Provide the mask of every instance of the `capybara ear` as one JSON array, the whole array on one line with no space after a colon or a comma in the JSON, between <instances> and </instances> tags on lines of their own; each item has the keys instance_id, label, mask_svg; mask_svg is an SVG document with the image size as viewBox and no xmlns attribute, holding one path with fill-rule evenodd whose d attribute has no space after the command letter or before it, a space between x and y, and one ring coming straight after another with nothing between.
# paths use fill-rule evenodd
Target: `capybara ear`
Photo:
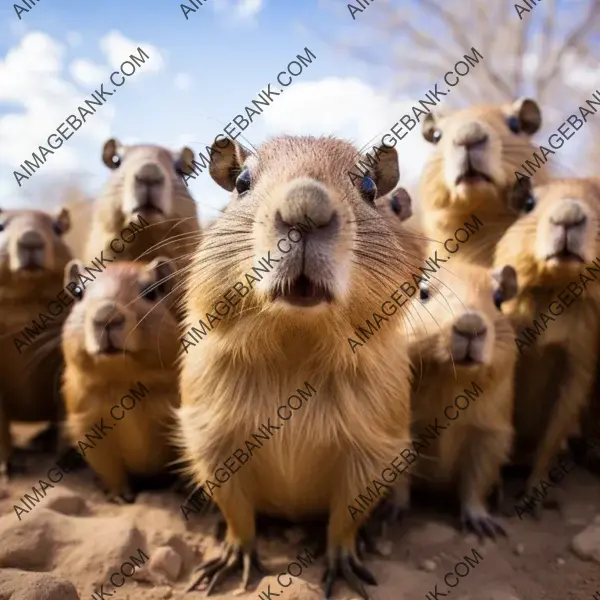
<instances>
[{"instance_id":1,"label":"capybara ear","mask_svg":"<svg viewBox=\"0 0 600 600\"><path fill-rule=\"evenodd\" d=\"M193 171L194 152L188 147L183 147L179 153L179 155L176 159L176 171L181 175L190 175Z\"/></svg>"},{"instance_id":2,"label":"capybara ear","mask_svg":"<svg viewBox=\"0 0 600 600\"><path fill-rule=\"evenodd\" d=\"M115 138L111 138L104 143L102 154L102 158L104 163L107 167L111 169L115 169L120 166L121 160L119 156L120 144Z\"/></svg>"},{"instance_id":3,"label":"capybara ear","mask_svg":"<svg viewBox=\"0 0 600 600\"><path fill-rule=\"evenodd\" d=\"M210 163L209 171L212 178L219 186L229 191L233 191L237 177L241 171L245 161L250 152L237 142L225 137L225 145L223 145L223 140L213 142L211 149L212 159Z\"/></svg>"},{"instance_id":4,"label":"capybara ear","mask_svg":"<svg viewBox=\"0 0 600 600\"><path fill-rule=\"evenodd\" d=\"M70 230L71 226L71 221L69 209L65 207L61 207L55 217L54 228L55 232L59 235L62 235Z\"/></svg>"},{"instance_id":5,"label":"capybara ear","mask_svg":"<svg viewBox=\"0 0 600 600\"><path fill-rule=\"evenodd\" d=\"M156 290L160 296L164 297L170 292L171 292L175 283L175 279L173 276L178 269L174 260L161 256L153 259L147 266L147 271L152 279L152 289Z\"/></svg>"},{"instance_id":6,"label":"capybara ear","mask_svg":"<svg viewBox=\"0 0 600 600\"><path fill-rule=\"evenodd\" d=\"M515 101L512 105L512 114L518 118L521 131L529 135L533 135L540 129L542 122L541 111L536 101L529 98L523 98Z\"/></svg>"},{"instance_id":7,"label":"capybara ear","mask_svg":"<svg viewBox=\"0 0 600 600\"><path fill-rule=\"evenodd\" d=\"M384 143L378 150L376 161L374 161L370 154L366 153L362 155L363 159L360 164L371 164L366 173L372 178L376 185L377 189L377 198L388 194L397 185L400 175L397 152L395 148L387 146Z\"/></svg>"},{"instance_id":8,"label":"capybara ear","mask_svg":"<svg viewBox=\"0 0 600 600\"><path fill-rule=\"evenodd\" d=\"M518 279L516 271L511 265L505 265L505 266L494 269L490 272L494 280L496 285L494 293L494 298L497 306L500 307L501 303L510 300L516 296L518 289Z\"/></svg>"},{"instance_id":9,"label":"capybara ear","mask_svg":"<svg viewBox=\"0 0 600 600\"><path fill-rule=\"evenodd\" d=\"M437 122L437 118L434 112L429 112L424 118L421 125L421 130L423 138L430 143L436 144L439 140L439 137L436 137L435 133L438 129Z\"/></svg>"},{"instance_id":10,"label":"capybara ear","mask_svg":"<svg viewBox=\"0 0 600 600\"><path fill-rule=\"evenodd\" d=\"M66 264L64 274L64 286L73 296L79 300L83 297L84 290L79 277L79 274L83 272L84 266L81 260L73 259Z\"/></svg>"},{"instance_id":11,"label":"capybara ear","mask_svg":"<svg viewBox=\"0 0 600 600\"><path fill-rule=\"evenodd\" d=\"M403 187L398 187L388 195L390 207L395 214L403 221L412 216L412 200L408 192Z\"/></svg>"}]
</instances>

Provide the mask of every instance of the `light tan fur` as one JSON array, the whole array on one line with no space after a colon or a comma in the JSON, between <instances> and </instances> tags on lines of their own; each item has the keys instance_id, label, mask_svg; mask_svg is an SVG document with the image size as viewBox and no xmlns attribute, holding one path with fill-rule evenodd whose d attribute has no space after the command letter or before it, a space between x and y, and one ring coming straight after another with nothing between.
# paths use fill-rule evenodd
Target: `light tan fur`
<instances>
[{"instance_id":1,"label":"light tan fur","mask_svg":"<svg viewBox=\"0 0 600 600\"><path fill-rule=\"evenodd\" d=\"M69 308L64 306L61 315L55 305L52 309L56 316L50 314L48 306L63 288L63 269L72 256L62 237L69 227L69 213L63 209L55 215L29 210L0 212L0 351L2 358L0 362L0 473L6 463L11 449L9 428L11 421L55 421L60 418L62 408L57 385L62 363L60 352L60 330ZM27 270L29 251L23 251L22 243L34 231L34 244L44 244L44 250L34 250L34 259L41 269ZM27 339L22 332L25 327L32 328L32 318L40 324L39 333ZM40 312L48 316L47 323L40 321Z\"/></svg>"},{"instance_id":2,"label":"light tan fur","mask_svg":"<svg viewBox=\"0 0 600 600\"><path fill-rule=\"evenodd\" d=\"M159 256L165 256L175 261L177 269L182 269L187 266L200 238L201 233L196 205L176 167L186 173L190 171L194 153L187 147L176 154L162 147L149 145L125 146L112 138L105 143L103 151L104 162L113 171L104 189L95 202L91 231L86 245L85 260L89 261L98 256L103 249L109 259L129 261L141 260L147 262ZM142 170L153 164L163 178L164 184L151 186L152 204L163 212L137 210L144 199L145 188L138 181ZM138 216L150 223L142 231L138 231L133 242L123 244L120 237L122 231L132 221L140 226ZM109 246L114 238L118 238L117 249L124 246L119 254ZM119 166L115 166L114 160L120 160Z\"/></svg>"},{"instance_id":3,"label":"light tan fur","mask_svg":"<svg viewBox=\"0 0 600 600\"><path fill-rule=\"evenodd\" d=\"M369 511L352 521L347 506L405 445L409 437L409 369L406 345L391 326L385 327L354 355L347 344L355 323L361 322L410 274L402 236L364 200L347 175L355 161L356 151L351 145L334 138L280 137L264 143L254 156L237 146L231 160L213 161L212 176L225 188L231 190L244 162L250 169L253 189L242 196L234 195L222 218L207 232L193 263L186 300L189 328L213 309L214 301L269 251L276 255L276 244L286 231L276 226L278 210L287 224L311 218L318 224L328 219L327 210L336 210L340 228L328 246L324 236L330 224L309 239L304 261L297 257L310 277L331 291L335 300L309 309L299 309L271 299L273 289L285 289L299 273L294 265L279 263L207 337L183 353L181 381L182 405L179 414L183 445L193 476L200 485L262 423L306 380L317 390L316 398L300 411L213 495L228 524L227 543L247 549L254 545L256 512L298 519L328 513L329 560L339 551L354 555L356 533ZM396 151L379 164L381 171L372 174L381 195L390 192L398 180ZM294 195L294 190L303 184L310 193Z\"/></svg>"},{"instance_id":4,"label":"light tan fur","mask_svg":"<svg viewBox=\"0 0 600 600\"><path fill-rule=\"evenodd\" d=\"M148 264L123 262L108 266L102 277L85 291L82 299L77 302L64 326L63 347L66 365L63 383L67 412L67 424L70 437L75 446L101 419L114 426L105 439L97 441L98 447L85 452L86 460L101 478L111 493L117 496L127 494L127 474L151 475L159 473L174 457L173 448L169 441L173 420L173 409L179 405L176 359L178 346L176 322L164 303L144 296L142 291L158 284L157 266L168 260L159 258ZM130 389L139 389L139 381L150 391L130 411L117 410L116 416L125 415L116 422L110 411ZM65 270L65 281L76 281L76 270L82 266L74 260ZM110 320L123 317L124 325L115 331L107 329ZM116 344L117 351L112 354L101 353L107 343ZM164 297L164 290L159 286L154 290ZM100 325L93 322L100 317ZM113 310L109 315L106 308Z\"/></svg>"},{"instance_id":5,"label":"light tan fur","mask_svg":"<svg viewBox=\"0 0 600 600\"><path fill-rule=\"evenodd\" d=\"M600 255L599 236L600 195L598 189L587 180L559 180L533 190L534 208L509 228L497 246L495 264L511 263L517 271L519 279L519 295L505 306L519 338L524 339L522 333L525 327L535 328L532 319L542 322L538 313L542 312L554 318L533 342L522 346L517 366L515 394L515 422L519 455L524 459L534 451L533 470L528 485L529 491L547 477L550 464L571 432L575 429L581 411L588 403L598 356L598 301L600 282L592 280L578 299L568 291L573 303L560 314L560 300L549 310L549 305L571 281L581 284L579 274ZM580 255L583 263L546 257L561 248L566 238L570 250ZM584 216L585 223L571 227L568 239L552 220L559 224L568 218L574 223Z\"/></svg>"},{"instance_id":6,"label":"light tan fur","mask_svg":"<svg viewBox=\"0 0 600 600\"><path fill-rule=\"evenodd\" d=\"M516 355L513 330L508 319L494 303L494 293L502 293L505 300L517 290L509 290L502 277L480 266L455 263L450 270L441 270L436 279L425 285L429 295L411 306L411 319L416 329L410 337L410 353L414 372L412 407L413 439L418 440L420 434L436 421L444 428L437 439L422 441L417 462L412 472L417 483L457 490L461 501L463 521L476 527L481 520L488 520L486 499L493 486L499 482L501 467L509 458L513 437L512 415L514 394L513 384ZM453 403L456 396L474 388L473 381L481 391L466 406L463 398L459 403L465 410L458 410ZM478 328L483 324L485 331L468 342L460 333L474 335L480 329L470 331L471 323ZM463 359L468 355L474 362L465 365Z\"/></svg>"},{"instance_id":7,"label":"light tan fur","mask_svg":"<svg viewBox=\"0 0 600 600\"><path fill-rule=\"evenodd\" d=\"M512 188L517 181L515 171L521 170L521 164L530 159L537 148L530 142L530 135L540 127L541 119L536 105L531 99L517 101L511 105L477 105L445 115L428 114L423 124L423 134L430 142L435 131L441 132L441 137L423 169L419 193L422 232L436 245L453 236L455 231L475 215L484 223L485 236L472 240L455 256L462 260L488 267L492 265L494 248L499 239L518 216L509 203ZM472 166L489 177L491 181L479 180L457 181L457 177L467 171L469 161ZM518 118L524 130L516 135L509 129L507 121L510 117ZM547 181L549 168L545 167L535 173L534 181L541 184ZM472 149L467 152L463 143L473 143ZM488 140L476 144L486 136Z\"/></svg>"}]
</instances>

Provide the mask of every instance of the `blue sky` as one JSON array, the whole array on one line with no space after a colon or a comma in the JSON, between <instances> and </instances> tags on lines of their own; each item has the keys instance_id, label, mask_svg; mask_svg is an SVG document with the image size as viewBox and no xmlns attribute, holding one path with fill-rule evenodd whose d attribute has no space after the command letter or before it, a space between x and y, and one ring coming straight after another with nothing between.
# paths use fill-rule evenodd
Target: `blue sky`
<instances>
[{"instance_id":1,"label":"blue sky","mask_svg":"<svg viewBox=\"0 0 600 600\"><path fill-rule=\"evenodd\" d=\"M408 90L400 97L392 95L384 77L338 50L335 39L350 34L366 45L378 45L378 38L366 35L364 25L378 16L376 1L353 21L344 3L332 3L328 0L208 0L186 20L176 0L42 0L18 19L10 2L0 4L0 207L48 206L52 202L51 183L77 174L90 193L99 190L108 174L99 157L103 141L112 136L125 143L156 143L175 149L185 144L199 151L271 81L306 45L318 57L244 133L256 145L269 135L281 133L337 134L363 144L389 128L410 106L409 91L414 97L424 90ZM80 103L96 89L124 59L140 45L151 57L47 162L19 188L12 173ZM203 172L191 186L202 219L213 218L228 196ZM414 180L429 148L415 130L399 150L403 183Z\"/></svg>"}]
</instances>

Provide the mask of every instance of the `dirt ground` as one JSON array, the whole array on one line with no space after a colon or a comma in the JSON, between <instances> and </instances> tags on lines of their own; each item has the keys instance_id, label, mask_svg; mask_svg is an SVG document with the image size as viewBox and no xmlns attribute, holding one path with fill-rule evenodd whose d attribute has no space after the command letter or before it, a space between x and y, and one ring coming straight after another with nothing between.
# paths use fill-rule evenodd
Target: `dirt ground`
<instances>
[{"instance_id":1,"label":"dirt ground","mask_svg":"<svg viewBox=\"0 0 600 600\"><path fill-rule=\"evenodd\" d=\"M183 497L173 492L143 492L134 504L121 506L108 503L88 470L65 475L30 512L17 516L13 506L44 477L53 464L52 457L28 457L28 473L14 477L0 499L0 600L65 600L109 598L119 600L201 599L204 592L183 593L193 578L193 569L202 559L214 556L220 546L213 536L218 518L216 514L183 518L180 507ZM539 522L529 517L502 518L510 537L481 544L474 536L458 533L454 516L428 512L415 505L413 513L391 531L392 547L380 546L387 556L367 556L366 563L380 584L369 588L372 600L427 600L450 597L460 600L591 600L600 589L600 481L578 466L561 483L562 514L547 510ZM239 580L230 579L213 597L217 600L255 599L270 586L271 597L280 600L321 600L320 583L325 561L320 556L298 573L298 566L290 570L299 576L284 590L275 576L253 584L251 593L233 594ZM306 528L290 527L271 535L267 532L259 539L259 553L266 567L276 576L308 548L314 550L314 541ZM150 558L141 560L132 574L118 589L106 582L132 556L140 557L140 549ZM335 600L357 600L357 595L340 582L336 588ZM287 574L281 581L291 581Z\"/></svg>"}]
</instances>

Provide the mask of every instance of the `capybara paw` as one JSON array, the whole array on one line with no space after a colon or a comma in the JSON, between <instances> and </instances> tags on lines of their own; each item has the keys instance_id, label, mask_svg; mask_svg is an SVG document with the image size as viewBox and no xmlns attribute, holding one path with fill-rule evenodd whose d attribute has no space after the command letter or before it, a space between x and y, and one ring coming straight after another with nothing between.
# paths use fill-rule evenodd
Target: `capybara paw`
<instances>
[{"instance_id":1,"label":"capybara paw","mask_svg":"<svg viewBox=\"0 0 600 600\"><path fill-rule=\"evenodd\" d=\"M322 580L324 584L324 596L325 600L330 600L332 596L334 584L337 579L344 579L349 587L355 592L358 593L363 600L371 600L365 589L362 582L375 586L378 585L374 576L361 564L359 560L349 549L337 548L333 556L330 554L328 558L328 566L323 576Z\"/></svg>"},{"instance_id":2,"label":"capybara paw","mask_svg":"<svg viewBox=\"0 0 600 600\"><path fill-rule=\"evenodd\" d=\"M487 537L495 540L498 535L508 537L504 527L494 519L491 516L485 509L476 509L464 508L461 517L462 527L464 531L475 533L481 540Z\"/></svg>"},{"instance_id":3,"label":"capybara paw","mask_svg":"<svg viewBox=\"0 0 600 600\"><path fill-rule=\"evenodd\" d=\"M206 590L206 596L210 596L216 588L218 582L228 574L242 569L242 581L239 590L244 591L248 589L253 569L263 576L269 573L262 565L255 550L251 549L243 549L237 544L225 543L220 556L205 562L198 566L195 570L201 572L198 576L185 592L197 590L202 586L202 591Z\"/></svg>"}]
</instances>

